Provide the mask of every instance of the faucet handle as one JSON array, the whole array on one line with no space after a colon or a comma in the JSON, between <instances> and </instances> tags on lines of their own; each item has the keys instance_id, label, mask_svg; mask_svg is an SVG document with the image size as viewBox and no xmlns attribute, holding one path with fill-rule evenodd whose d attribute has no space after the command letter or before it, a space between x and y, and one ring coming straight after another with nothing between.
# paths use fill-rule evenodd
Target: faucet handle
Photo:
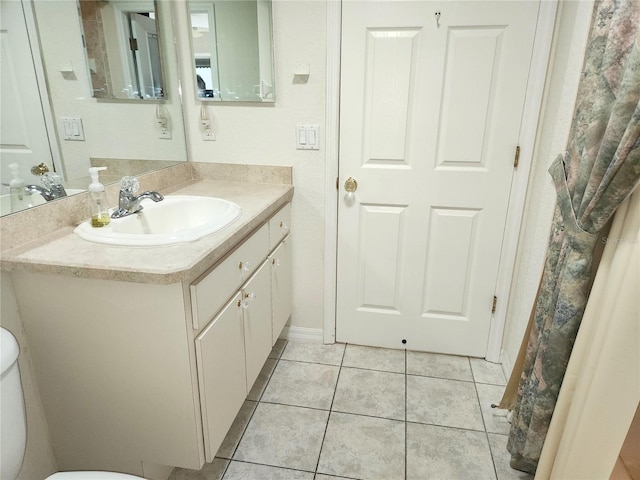
<instances>
[{"instance_id":1,"label":"faucet handle","mask_svg":"<svg viewBox=\"0 0 640 480\"><path fill-rule=\"evenodd\" d=\"M60 175L54 172L48 172L43 174L41 180L45 187L49 189L56 187L62 186L62 179Z\"/></svg>"},{"instance_id":2,"label":"faucet handle","mask_svg":"<svg viewBox=\"0 0 640 480\"><path fill-rule=\"evenodd\" d=\"M63 185L62 178L58 173L54 172L49 172L42 175L42 182L55 198L65 197L67 194L65 190Z\"/></svg>"},{"instance_id":3,"label":"faucet handle","mask_svg":"<svg viewBox=\"0 0 640 480\"><path fill-rule=\"evenodd\" d=\"M137 178L132 176L124 176L121 180L121 191L129 194L133 194L138 191L139 187L139 182Z\"/></svg>"}]
</instances>

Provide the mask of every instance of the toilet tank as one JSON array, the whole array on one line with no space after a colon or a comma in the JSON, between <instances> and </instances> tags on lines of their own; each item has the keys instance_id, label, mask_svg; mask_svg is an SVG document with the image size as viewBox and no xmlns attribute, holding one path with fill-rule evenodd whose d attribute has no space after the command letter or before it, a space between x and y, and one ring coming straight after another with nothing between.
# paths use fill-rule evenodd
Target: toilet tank
<instances>
[{"instance_id":1,"label":"toilet tank","mask_svg":"<svg viewBox=\"0 0 640 480\"><path fill-rule=\"evenodd\" d=\"M0 446L2 444L0 462L0 479L13 480L17 477L21 467L25 450L26 440L26 419L22 388L17 360L19 353L19 346L14 336L7 330L0 327L0 420Z\"/></svg>"}]
</instances>

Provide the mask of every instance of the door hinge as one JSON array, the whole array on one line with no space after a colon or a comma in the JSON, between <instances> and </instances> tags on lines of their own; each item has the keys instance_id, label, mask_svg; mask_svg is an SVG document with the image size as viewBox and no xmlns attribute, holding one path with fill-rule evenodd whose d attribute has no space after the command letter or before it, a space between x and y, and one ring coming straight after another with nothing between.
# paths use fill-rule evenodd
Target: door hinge
<instances>
[{"instance_id":1,"label":"door hinge","mask_svg":"<svg viewBox=\"0 0 640 480\"><path fill-rule=\"evenodd\" d=\"M491 314L495 314L496 310L497 302L497 296L494 296L493 298Z\"/></svg>"},{"instance_id":2,"label":"door hinge","mask_svg":"<svg viewBox=\"0 0 640 480\"><path fill-rule=\"evenodd\" d=\"M137 39L133 38L130 38L129 41L130 45L130 49L133 51L137 51L138 49Z\"/></svg>"},{"instance_id":3,"label":"door hinge","mask_svg":"<svg viewBox=\"0 0 640 480\"><path fill-rule=\"evenodd\" d=\"M339 190L339 177L336 177L336 190Z\"/></svg>"},{"instance_id":4,"label":"door hinge","mask_svg":"<svg viewBox=\"0 0 640 480\"><path fill-rule=\"evenodd\" d=\"M514 160L514 165L513 163L514 168L517 168L519 163L520 150L520 146L516 146Z\"/></svg>"}]
</instances>

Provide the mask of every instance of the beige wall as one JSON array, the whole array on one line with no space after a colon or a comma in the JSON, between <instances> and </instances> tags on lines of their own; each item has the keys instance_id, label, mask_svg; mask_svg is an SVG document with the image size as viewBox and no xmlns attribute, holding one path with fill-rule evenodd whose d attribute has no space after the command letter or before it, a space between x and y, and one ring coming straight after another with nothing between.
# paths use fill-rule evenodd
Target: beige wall
<instances>
[{"instance_id":1,"label":"beige wall","mask_svg":"<svg viewBox=\"0 0 640 480\"><path fill-rule=\"evenodd\" d=\"M507 313L507 320L503 342L503 364L508 375L516 358L533 303L544 264L549 232L556 200L555 189L547 170L556 155L565 152L584 55L593 6L592 1L560 1L549 67L546 80L544 96L528 190L524 216L518 246L516 264Z\"/></svg>"}]
</instances>

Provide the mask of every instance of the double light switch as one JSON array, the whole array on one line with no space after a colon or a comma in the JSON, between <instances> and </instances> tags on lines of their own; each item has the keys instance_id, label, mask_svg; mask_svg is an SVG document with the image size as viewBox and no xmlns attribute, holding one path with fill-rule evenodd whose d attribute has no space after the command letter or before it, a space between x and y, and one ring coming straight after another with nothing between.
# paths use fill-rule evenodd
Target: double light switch
<instances>
[{"instance_id":1,"label":"double light switch","mask_svg":"<svg viewBox=\"0 0 640 480\"><path fill-rule=\"evenodd\" d=\"M83 127L82 123L82 119L79 117L61 117L61 119L63 134L65 140L79 141L83 141L85 140Z\"/></svg>"},{"instance_id":2,"label":"double light switch","mask_svg":"<svg viewBox=\"0 0 640 480\"><path fill-rule=\"evenodd\" d=\"M318 125L296 125L296 149L314 150L319 150L318 131Z\"/></svg>"}]
</instances>

